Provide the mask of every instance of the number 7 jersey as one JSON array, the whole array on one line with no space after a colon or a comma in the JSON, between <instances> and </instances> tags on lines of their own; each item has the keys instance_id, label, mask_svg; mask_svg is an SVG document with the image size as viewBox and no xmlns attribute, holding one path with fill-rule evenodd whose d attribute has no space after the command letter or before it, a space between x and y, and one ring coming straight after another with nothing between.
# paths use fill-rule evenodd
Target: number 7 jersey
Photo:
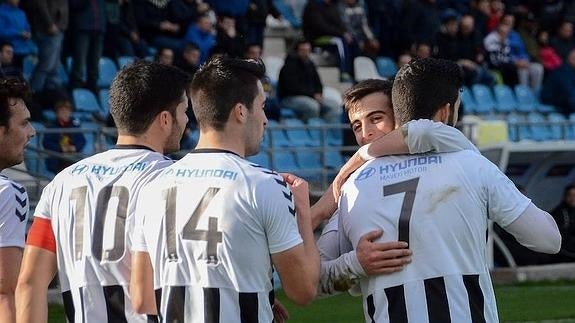
<instances>
[{"instance_id":1,"label":"number 7 jersey","mask_svg":"<svg viewBox=\"0 0 575 323\"><path fill-rule=\"evenodd\" d=\"M157 170L173 164L161 154L140 146L118 146L118 147L82 160L60 172L44 189L35 213L36 220L41 222L46 230L33 232L27 243L56 253L59 277L66 314L69 322L147 322L146 316L135 313L131 306L128 291L130 277L132 236L134 225L134 215L136 199L143 184L157 174ZM49 241L55 239L55 246L45 245L37 241ZM42 239L37 235L43 235Z\"/></svg>"}]
</instances>

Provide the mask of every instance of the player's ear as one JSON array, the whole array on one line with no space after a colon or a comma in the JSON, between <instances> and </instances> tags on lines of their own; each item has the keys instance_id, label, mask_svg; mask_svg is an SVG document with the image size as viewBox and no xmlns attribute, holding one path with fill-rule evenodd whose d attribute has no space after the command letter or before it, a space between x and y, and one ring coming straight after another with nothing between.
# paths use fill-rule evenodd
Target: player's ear
<instances>
[{"instance_id":1,"label":"player's ear","mask_svg":"<svg viewBox=\"0 0 575 323\"><path fill-rule=\"evenodd\" d=\"M241 123L244 123L247 118L247 109L244 104L238 103L233 107L231 114L234 118L236 120Z\"/></svg>"},{"instance_id":2,"label":"player's ear","mask_svg":"<svg viewBox=\"0 0 575 323\"><path fill-rule=\"evenodd\" d=\"M436 121L441 122L446 124L448 123L450 119L451 111L450 107L451 107L450 103L446 103L446 104L440 107L434 116L434 121Z\"/></svg>"}]
</instances>

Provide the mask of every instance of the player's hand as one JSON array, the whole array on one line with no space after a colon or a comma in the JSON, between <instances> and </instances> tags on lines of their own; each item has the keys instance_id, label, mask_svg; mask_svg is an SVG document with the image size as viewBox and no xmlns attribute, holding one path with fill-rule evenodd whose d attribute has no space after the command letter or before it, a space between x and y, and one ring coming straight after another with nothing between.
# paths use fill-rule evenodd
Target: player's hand
<instances>
[{"instance_id":1,"label":"player's hand","mask_svg":"<svg viewBox=\"0 0 575 323\"><path fill-rule=\"evenodd\" d=\"M359 155L360 154L356 152L341 168L338 174L335 178L332 184L333 193L335 201L337 202L341 193L341 188L347 179L351 174L365 163Z\"/></svg>"},{"instance_id":2,"label":"player's hand","mask_svg":"<svg viewBox=\"0 0 575 323\"><path fill-rule=\"evenodd\" d=\"M274 323L283 323L287 320L289 319L289 313L283 304L277 299L275 299L272 308L274 316Z\"/></svg>"},{"instance_id":3,"label":"player's hand","mask_svg":"<svg viewBox=\"0 0 575 323\"><path fill-rule=\"evenodd\" d=\"M408 243L401 241L394 241L379 243L374 241L383 235L383 230L376 230L367 233L360 238L356 250L356 254L360 263L367 275L390 274L402 270L405 265L411 262L411 250L407 249Z\"/></svg>"},{"instance_id":4,"label":"player's hand","mask_svg":"<svg viewBox=\"0 0 575 323\"><path fill-rule=\"evenodd\" d=\"M285 179L286 183L290 185L290 188L294 196L294 202L297 208L310 208L309 195L309 187L307 181L292 174L286 173L279 173Z\"/></svg>"}]
</instances>

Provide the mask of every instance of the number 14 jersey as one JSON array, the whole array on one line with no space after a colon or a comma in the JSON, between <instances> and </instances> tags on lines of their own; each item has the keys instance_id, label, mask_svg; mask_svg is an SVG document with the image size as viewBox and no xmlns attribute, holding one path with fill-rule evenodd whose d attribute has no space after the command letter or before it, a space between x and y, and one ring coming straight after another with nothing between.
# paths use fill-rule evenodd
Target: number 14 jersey
<instances>
[{"instance_id":1,"label":"number 14 jersey","mask_svg":"<svg viewBox=\"0 0 575 323\"><path fill-rule=\"evenodd\" d=\"M134 225L134 214L136 199L142 185L151 178L156 171L173 163L161 154L140 146L118 146L117 148L86 158L63 170L45 187L35 212L36 221L44 221L46 230L33 233L44 235L44 240L34 236L33 241L56 241L55 247L36 243L34 245L56 253L59 277L66 314L69 322L147 322L146 316L137 314L132 308L128 292L130 278L132 233Z\"/></svg>"},{"instance_id":2,"label":"number 14 jersey","mask_svg":"<svg viewBox=\"0 0 575 323\"><path fill-rule=\"evenodd\" d=\"M270 301L272 270L270 255L287 250L302 243L295 219L295 208L292 195L282 177L275 173L251 163L231 152L212 149L200 149L188 154L179 161L162 171L146 188L140 197L136 214L135 250L148 252L153 265L156 296L162 321L195 323L204 322L272 322L273 316Z\"/></svg>"}]
</instances>

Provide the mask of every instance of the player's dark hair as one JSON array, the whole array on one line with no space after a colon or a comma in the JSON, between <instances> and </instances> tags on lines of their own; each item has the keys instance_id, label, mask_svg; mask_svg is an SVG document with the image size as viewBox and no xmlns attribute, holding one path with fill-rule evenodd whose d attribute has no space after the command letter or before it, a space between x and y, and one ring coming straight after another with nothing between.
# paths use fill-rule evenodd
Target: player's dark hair
<instances>
[{"instance_id":1,"label":"player's dark hair","mask_svg":"<svg viewBox=\"0 0 575 323\"><path fill-rule=\"evenodd\" d=\"M201 67L194 77L191 88L192 106L197 120L200 127L210 127L216 130L222 130L234 106L239 103L244 105L251 111L253 102L258 93L257 81L262 79L265 75L265 67L262 61L250 60L236 58L232 58L225 56L215 56Z\"/></svg>"},{"instance_id":2,"label":"player's dark hair","mask_svg":"<svg viewBox=\"0 0 575 323\"><path fill-rule=\"evenodd\" d=\"M393 84L392 93L392 97L396 126L402 125L411 120L420 119L432 119L438 110L449 102L453 114L455 105L462 85L462 77L460 67L455 63L448 60L429 58L413 59L398 71Z\"/></svg>"},{"instance_id":3,"label":"player's dark hair","mask_svg":"<svg viewBox=\"0 0 575 323\"><path fill-rule=\"evenodd\" d=\"M191 80L188 74L175 67L141 60L134 63L119 71L111 85L109 98L110 112L119 131L134 135L143 134L149 127L157 115L163 111L169 111L175 118L177 105L181 102L182 96L189 88Z\"/></svg>"},{"instance_id":4,"label":"player's dark hair","mask_svg":"<svg viewBox=\"0 0 575 323\"><path fill-rule=\"evenodd\" d=\"M391 98L392 88L393 82L388 80L372 79L368 79L359 82L351 87L346 91L345 91L343 100L345 112L347 113L356 106L358 101L369 95L373 93L381 92L387 96L391 102Z\"/></svg>"},{"instance_id":5,"label":"player's dark hair","mask_svg":"<svg viewBox=\"0 0 575 323\"><path fill-rule=\"evenodd\" d=\"M15 77L2 77L0 80L0 126L9 127L9 121L12 116L10 106L10 99L18 99L26 100L30 94L28 85L25 81L19 78Z\"/></svg>"}]
</instances>

